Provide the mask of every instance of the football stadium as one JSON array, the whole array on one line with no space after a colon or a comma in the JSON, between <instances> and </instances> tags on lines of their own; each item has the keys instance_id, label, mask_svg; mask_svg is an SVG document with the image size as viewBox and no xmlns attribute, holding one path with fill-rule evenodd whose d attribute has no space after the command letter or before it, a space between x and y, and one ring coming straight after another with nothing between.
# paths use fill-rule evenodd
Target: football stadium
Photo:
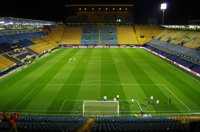
<instances>
[{"instance_id":1,"label":"football stadium","mask_svg":"<svg viewBox=\"0 0 200 132\"><path fill-rule=\"evenodd\" d=\"M167 10L167 3L161 3L162 18L161 23L156 24L156 20L150 20L150 24L135 24L134 4L126 4L122 3L96 4L91 3L75 4L64 4L64 18L63 22L12 17L0 17L0 130L2 132L15 131L22 132L94 132L111 131L154 132L195 132L200 131L200 24L184 25L179 25L165 24L165 10Z\"/></svg>"}]
</instances>

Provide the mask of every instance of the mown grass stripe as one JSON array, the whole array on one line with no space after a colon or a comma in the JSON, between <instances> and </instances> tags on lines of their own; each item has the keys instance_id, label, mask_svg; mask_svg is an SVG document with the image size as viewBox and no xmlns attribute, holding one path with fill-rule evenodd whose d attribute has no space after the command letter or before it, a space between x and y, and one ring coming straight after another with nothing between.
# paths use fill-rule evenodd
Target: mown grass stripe
<instances>
[{"instance_id":1,"label":"mown grass stripe","mask_svg":"<svg viewBox=\"0 0 200 132\"><path fill-rule=\"evenodd\" d=\"M139 86L144 84L138 84L138 82L137 82L129 68L124 61L124 58L118 53L122 52L123 49L116 49L118 50L113 50L113 57L120 59L118 60L120 61L116 64L115 65L117 69L119 76L120 79L122 84L121 85L126 96L126 98L130 100L129 102L126 101L126 103L129 103L128 105L130 110L133 111L137 111L143 108L139 105L139 104L142 98L147 98L145 94L143 92L142 88ZM137 103L133 104L135 105L130 104L131 100L132 99L137 100ZM128 54L129 53L133 53L133 51L129 49L127 49ZM153 85L151 84L146 84L149 85Z\"/></svg>"},{"instance_id":2,"label":"mown grass stripe","mask_svg":"<svg viewBox=\"0 0 200 132\"><path fill-rule=\"evenodd\" d=\"M147 71L146 67L138 63L136 62L138 61L135 62L134 58L136 58L140 60L141 62L143 58L137 57L139 56L143 53L139 52L136 51L136 53L131 55L131 56L123 50L122 55L124 59L125 57L124 61L129 67L131 72L132 72L133 75L136 75L135 78L139 84L141 84L145 82L145 83L154 84L154 83L150 77L149 77L145 71ZM148 100L150 96L154 95L154 97L159 95L155 95L157 91L160 94L159 97L160 100L165 100L169 98L165 96L160 89L161 88L155 85L154 88L157 90L155 91L151 90L153 89L148 89L143 86L141 86L146 96L147 97L149 97L145 100ZM173 104L169 106L171 109L175 110L179 111L178 110L175 105L176 104ZM161 109L161 107L156 107L155 105L151 106L156 110ZM145 63L145 62L146 61L142 62ZM150 70L152 69L147 69Z\"/></svg>"},{"instance_id":3,"label":"mown grass stripe","mask_svg":"<svg viewBox=\"0 0 200 132\"><path fill-rule=\"evenodd\" d=\"M111 55L113 50L111 49L103 49L101 55L99 56L106 56L109 60L110 62L108 66L103 65L104 62L106 58L101 58L102 63L101 70L101 79L104 80L119 82L121 82L121 81L118 74L116 67L116 65L113 59L112 55ZM105 85L101 87L101 95L103 99L103 96L107 96L109 100L113 100L114 97L116 97L116 95L119 95L120 99L126 99L126 97L123 90L122 86L120 84L116 86L105 86ZM121 105L120 108L121 111L123 106L125 111L130 111L129 107L128 105L120 104ZM106 82L101 82L104 83Z\"/></svg>"},{"instance_id":4,"label":"mown grass stripe","mask_svg":"<svg viewBox=\"0 0 200 132\"><path fill-rule=\"evenodd\" d=\"M160 58L152 58L149 56L145 56L153 61L150 62L152 63L147 62L151 65L152 65L152 68L156 70L160 73L158 78L164 79L166 83L170 83L171 85L175 85L174 88L177 91L175 92L180 92L187 96L187 98L184 98L183 96L183 100L187 100L188 99L190 100L198 106L200 107L200 101L196 99L197 97L200 93L199 91L200 83L199 83L195 80L192 79L188 77L187 76L183 78L182 73L178 70L177 70L175 66L171 65L172 66L169 66L165 63L159 63L155 66L156 61L154 60ZM166 70L163 70L164 69Z\"/></svg>"},{"instance_id":5,"label":"mown grass stripe","mask_svg":"<svg viewBox=\"0 0 200 132\"><path fill-rule=\"evenodd\" d=\"M74 100L78 99L77 95L79 91L80 87L80 85L69 85L70 86L63 85L61 88L61 89L57 96L56 95L57 100L54 100L49 108L49 110L52 110L52 108L57 109L59 111L61 105L65 99L74 99ZM66 84L70 83L70 84L74 83L76 84L76 83L80 84L81 83L84 76L85 72L86 69L88 64L81 61L79 61L76 65L72 71L69 76L65 81L64 84ZM71 113L73 113L72 109L74 109L74 106L75 102L67 102L63 108L63 111L71 111ZM80 50L85 52L82 54L82 58L84 58L89 59L92 53L93 49L87 49L89 50L83 49Z\"/></svg>"},{"instance_id":6,"label":"mown grass stripe","mask_svg":"<svg viewBox=\"0 0 200 132\"><path fill-rule=\"evenodd\" d=\"M67 101L62 108L61 113L71 113L75 110L77 111L81 103L76 100L84 100L85 98L94 99L103 99L103 95L108 95L111 100L119 93L124 92L124 97L120 95L120 99L129 100L133 97L140 103L141 109L147 112L149 111L168 112L183 112L189 111L177 100L173 99L173 104L169 106L163 103L163 100L167 102L168 95L173 96L167 89L168 88L175 95L194 112L194 110L198 112L200 107L198 102L199 96L198 97L200 83L196 80L190 77L185 72L181 71L176 67L152 54L141 49L59 49L57 52L53 53L48 56L43 58L32 64L20 72L12 74L9 76L0 80L0 105L1 110L13 111L17 110L24 111L59 112L64 100L69 99L74 101ZM147 99L154 94L156 98L160 99L161 103L159 107L155 107L155 103L150 109L147 106ZM121 103L126 106L125 111L140 111L139 105L132 107L128 102ZM72 57L77 57L75 62L69 62L68 59ZM14 108L15 104L19 107ZM98 91L94 88L98 87Z\"/></svg>"},{"instance_id":7,"label":"mown grass stripe","mask_svg":"<svg viewBox=\"0 0 200 132\"><path fill-rule=\"evenodd\" d=\"M179 109L181 111L183 109L189 110L190 112L190 108L188 108L188 106L174 94L175 93L171 91L170 88L168 88L166 84L168 84L169 83L166 76L162 76L165 75L169 74L170 73L160 74L163 70L161 69L164 67L160 67L160 65L161 63L155 63L157 62L153 60L156 59L152 56L151 55L147 56L146 54L142 54L141 56L142 58L146 58L150 61L144 61L147 62L142 64L148 69L152 69L147 71L146 71L148 75L154 75L154 77L152 77L152 81L153 79L154 83L157 83L162 82L163 85L161 85L165 87L160 89L166 96L171 96L169 97L173 98L178 101L176 104L177 109ZM165 63L164 61L163 63ZM156 64L156 66L154 65Z\"/></svg>"},{"instance_id":8,"label":"mown grass stripe","mask_svg":"<svg viewBox=\"0 0 200 132\"><path fill-rule=\"evenodd\" d=\"M7 90L11 88L19 86L18 84L19 82L20 81L24 83L24 80L28 79L26 78L30 79L29 76L33 74L35 77L35 72L36 72L40 73L41 71L40 67L42 67L47 64L43 63L40 60L36 62L37 63L32 64L26 68L20 71L21 72L14 73L14 75L12 75L6 78L0 80L1 88L0 87L0 92L4 92L2 91ZM64 52L63 50L59 50L58 52L52 54L52 55L45 57L47 58L52 57L50 58L54 59ZM42 57L41 59L43 59Z\"/></svg>"},{"instance_id":9,"label":"mown grass stripe","mask_svg":"<svg viewBox=\"0 0 200 132\"><path fill-rule=\"evenodd\" d=\"M12 109L24 109L36 95L41 91L44 86L40 85L38 87L36 86L42 82L44 83L48 83L54 76L61 67L65 65L65 62L61 63L63 64L57 65L59 63L60 59L58 59L56 63L54 64L56 65L53 65L49 66L48 63L45 63L44 67L40 70L45 69L45 72L40 75L37 79L33 80L33 82L29 83L27 84L29 84L24 91L20 93L14 98L12 98L12 99L5 107L5 108ZM24 99L24 102L20 104L17 103L24 98L23 97L28 94L33 87L37 87L32 93L30 96L29 95L25 101ZM64 59L66 54L62 54L62 58ZM75 52L77 50L73 50L71 53ZM20 88L20 85L16 88ZM54 59L56 59L55 57ZM35 76L37 76L36 74Z\"/></svg>"}]
</instances>

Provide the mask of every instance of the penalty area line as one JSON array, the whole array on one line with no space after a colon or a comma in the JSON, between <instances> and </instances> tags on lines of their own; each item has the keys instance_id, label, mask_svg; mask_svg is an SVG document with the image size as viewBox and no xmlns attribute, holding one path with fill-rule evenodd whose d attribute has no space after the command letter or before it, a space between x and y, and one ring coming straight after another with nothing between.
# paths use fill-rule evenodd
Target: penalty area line
<instances>
[{"instance_id":1,"label":"penalty area line","mask_svg":"<svg viewBox=\"0 0 200 132\"><path fill-rule=\"evenodd\" d=\"M184 106L188 111L192 111L184 102L180 100L181 99L177 97L164 83L163 86L176 98L183 106L184 104Z\"/></svg>"},{"instance_id":2,"label":"penalty area line","mask_svg":"<svg viewBox=\"0 0 200 132\"><path fill-rule=\"evenodd\" d=\"M135 101L137 102L139 107L142 112L144 110L142 109L140 104L138 100Z\"/></svg>"},{"instance_id":3,"label":"penalty area line","mask_svg":"<svg viewBox=\"0 0 200 132\"><path fill-rule=\"evenodd\" d=\"M67 99L63 100L62 104L59 110L59 112L61 112L66 102L82 102L84 100L74 100Z\"/></svg>"}]
</instances>

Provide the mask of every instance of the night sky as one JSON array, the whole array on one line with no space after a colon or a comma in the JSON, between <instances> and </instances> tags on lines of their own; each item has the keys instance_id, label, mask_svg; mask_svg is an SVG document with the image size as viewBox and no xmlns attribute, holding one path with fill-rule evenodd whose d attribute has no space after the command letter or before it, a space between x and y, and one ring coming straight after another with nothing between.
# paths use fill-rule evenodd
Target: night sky
<instances>
[{"instance_id":1,"label":"night sky","mask_svg":"<svg viewBox=\"0 0 200 132\"><path fill-rule=\"evenodd\" d=\"M190 20L196 19L200 19L200 6L197 2L197 0L103 0L61 0L27 0L25 1L15 0L19 3L13 3L9 1L5 3L1 3L0 8L0 17L14 17L27 18L34 19L47 20L58 21L63 20L64 12L64 5L67 4L81 4L81 3L85 4L89 3L93 4L106 3L114 3L129 4L134 4L134 14L135 22L138 23L146 23L148 18L149 19L156 19L160 22L161 17L162 13L160 9L160 3L165 2L169 3L168 4L168 9L166 10L165 21L166 24L187 24L187 21Z\"/></svg>"}]
</instances>

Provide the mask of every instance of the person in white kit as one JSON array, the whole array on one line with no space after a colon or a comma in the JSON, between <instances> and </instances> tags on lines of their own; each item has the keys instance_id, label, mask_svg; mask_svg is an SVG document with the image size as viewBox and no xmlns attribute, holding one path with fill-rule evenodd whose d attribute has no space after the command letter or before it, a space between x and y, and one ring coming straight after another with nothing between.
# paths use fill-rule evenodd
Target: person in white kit
<instances>
[{"instance_id":1,"label":"person in white kit","mask_svg":"<svg viewBox=\"0 0 200 132\"><path fill-rule=\"evenodd\" d=\"M156 100L156 106L160 105L159 104L159 100Z\"/></svg>"},{"instance_id":2,"label":"person in white kit","mask_svg":"<svg viewBox=\"0 0 200 132\"><path fill-rule=\"evenodd\" d=\"M153 96L152 97L151 95L150 100L153 101Z\"/></svg>"},{"instance_id":3,"label":"person in white kit","mask_svg":"<svg viewBox=\"0 0 200 132\"><path fill-rule=\"evenodd\" d=\"M106 95L105 97L104 95L104 101L108 100L107 99Z\"/></svg>"},{"instance_id":4,"label":"person in white kit","mask_svg":"<svg viewBox=\"0 0 200 132\"><path fill-rule=\"evenodd\" d=\"M119 95L115 96L117 97L117 100L119 100Z\"/></svg>"},{"instance_id":5,"label":"person in white kit","mask_svg":"<svg viewBox=\"0 0 200 132\"><path fill-rule=\"evenodd\" d=\"M135 100L133 98L131 101L133 105Z\"/></svg>"}]
</instances>

